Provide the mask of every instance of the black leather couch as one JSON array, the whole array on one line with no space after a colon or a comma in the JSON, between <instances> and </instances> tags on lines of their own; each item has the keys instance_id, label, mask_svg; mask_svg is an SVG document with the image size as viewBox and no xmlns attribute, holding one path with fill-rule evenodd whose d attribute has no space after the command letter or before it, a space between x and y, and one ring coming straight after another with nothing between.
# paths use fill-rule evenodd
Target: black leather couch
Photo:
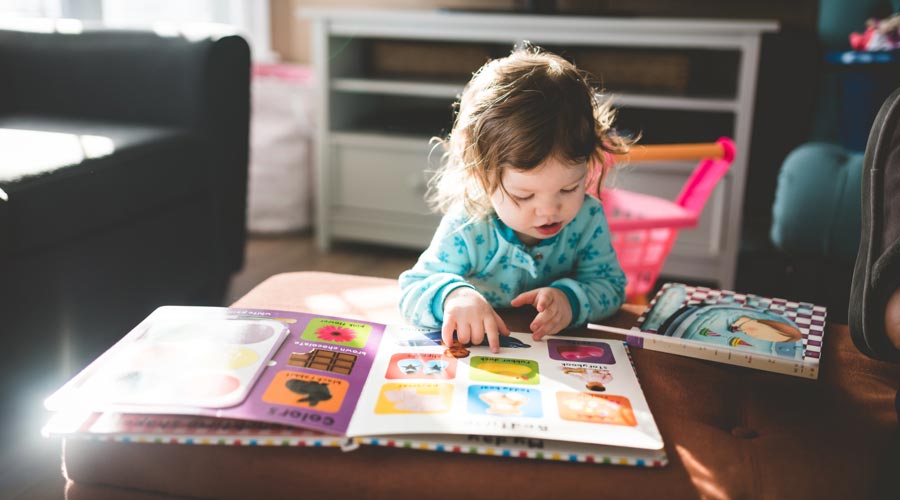
<instances>
[{"instance_id":1,"label":"black leather couch","mask_svg":"<svg viewBox=\"0 0 900 500\"><path fill-rule=\"evenodd\" d=\"M167 304L221 304L231 275L242 267L244 255L249 122L250 56L248 44L237 35L191 39L139 31L95 31L72 34L0 31L0 187L7 199L0 194L0 341L4 347L0 372L2 405L21 412L117 340L157 306Z\"/></svg>"}]
</instances>

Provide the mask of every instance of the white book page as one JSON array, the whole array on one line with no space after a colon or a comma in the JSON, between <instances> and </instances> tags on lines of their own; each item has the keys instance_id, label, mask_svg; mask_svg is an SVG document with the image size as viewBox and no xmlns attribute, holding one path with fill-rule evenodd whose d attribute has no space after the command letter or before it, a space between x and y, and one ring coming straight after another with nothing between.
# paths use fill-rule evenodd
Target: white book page
<instances>
[{"instance_id":1,"label":"white book page","mask_svg":"<svg viewBox=\"0 0 900 500\"><path fill-rule=\"evenodd\" d=\"M402 434L464 434L526 437L647 449L661 449L663 443L637 380L624 344L618 341L556 336L535 343L530 334L513 333L497 355L492 354L487 346L472 346L468 357L458 359L445 356L438 331L391 325L387 329L348 431L348 436L368 436Z\"/></svg>"},{"instance_id":2,"label":"white book page","mask_svg":"<svg viewBox=\"0 0 900 500\"><path fill-rule=\"evenodd\" d=\"M243 316L228 308L193 306L163 306L158 308L103 354L47 399L44 406L55 411L72 408L109 409L155 413L214 413L216 409L232 407L245 401L269 361L288 335L290 329L284 324L271 318Z\"/></svg>"}]
</instances>

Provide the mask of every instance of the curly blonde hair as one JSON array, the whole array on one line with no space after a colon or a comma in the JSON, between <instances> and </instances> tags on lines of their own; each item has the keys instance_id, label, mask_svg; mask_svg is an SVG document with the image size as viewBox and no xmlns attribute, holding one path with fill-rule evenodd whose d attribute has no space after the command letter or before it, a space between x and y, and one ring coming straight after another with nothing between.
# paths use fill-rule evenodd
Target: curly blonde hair
<instances>
[{"instance_id":1,"label":"curly blonde hair","mask_svg":"<svg viewBox=\"0 0 900 500\"><path fill-rule=\"evenodd\" d=\"M606 174L612 163L611 154L626 154L634 140L618 135L612 126L615 113L610 103L603 98L592 77L561 57L529 44L513 51L510 56L490 61L475 72L456 104L456 116L452 130L446 138L433 139L445 148L441 164L430 180L427 200L432 208L444 213L460 204L472 219L486 218L493 212L489 197L498 189L504 189L501 180L504 167L527 171L535 168L551 157L576 165L588 163L588 191L598 196Z\"/></svg>"}]
</instances>

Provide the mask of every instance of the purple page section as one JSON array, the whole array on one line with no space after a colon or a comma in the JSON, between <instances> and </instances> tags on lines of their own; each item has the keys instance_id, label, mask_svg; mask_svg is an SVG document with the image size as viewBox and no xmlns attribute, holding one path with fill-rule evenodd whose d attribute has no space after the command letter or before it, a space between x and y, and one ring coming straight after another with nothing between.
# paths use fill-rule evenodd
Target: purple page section
<instances>
[{"instance_id":1,"label":"purple page section","mask_svg":"<svg viewBox=\"0 0 900 500\"><path fill-rule=\"evenodd\" d=\"M290 332L242 404L214 412L214 416L285 424L333 434L345 434L382 339L385 325L355 320L304 313L254 309L230 309L233 314L282 320L289 328Z\"/></svg>"}]
</instances>

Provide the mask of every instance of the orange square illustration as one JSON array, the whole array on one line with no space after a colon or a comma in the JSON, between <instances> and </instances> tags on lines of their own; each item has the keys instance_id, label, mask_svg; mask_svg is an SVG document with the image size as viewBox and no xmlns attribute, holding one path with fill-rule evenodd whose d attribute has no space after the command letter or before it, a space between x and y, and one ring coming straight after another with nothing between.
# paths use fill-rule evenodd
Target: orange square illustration
<instances>
[{"instance_id":1,"label":"orange square illustration","mask_svg":"<svg viewBox=\"0 0 900 500\"><path fill-rule=\"evenodd\" d=\"M269 403L309 408L328 413L334 413L338 412L344 400L350 384L342 379L318 375L288 371L280 371L274 378L263 395L262 400Z\"/></svg>"},{"instance_id":2,"label":"orange square illustration","mask_svg":"<svg viewBox=\"0 0 900 500\"><path fill-rule=\"evenodd\" d=\"M557 392L557 401L561 418L565 420L625 426L637 426L633 410L628 399L622 396L604 395L589 393L567 392Z\"/></svg>"}]
</instances>

